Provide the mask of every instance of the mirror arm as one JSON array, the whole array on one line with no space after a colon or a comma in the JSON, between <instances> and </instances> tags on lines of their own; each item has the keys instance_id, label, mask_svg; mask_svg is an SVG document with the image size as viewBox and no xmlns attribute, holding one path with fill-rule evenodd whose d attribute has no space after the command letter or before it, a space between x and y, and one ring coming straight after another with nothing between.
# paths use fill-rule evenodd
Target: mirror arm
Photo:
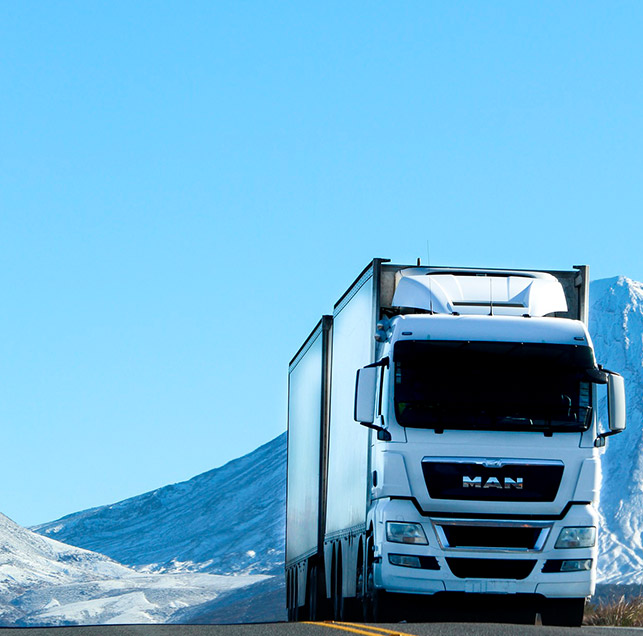
<instances>
[{"instance_id":1,"label":"mirror arm","mask_svg":"<svg viewBox=\"0 0 643 636\"><path fill-rule=\"evenodd\" d=\"M391 441L392 438L390 432L385 428L379 425L372 423L364 422L360 422L361 425L374 430L377 431L377 436L378 440L383 441Z\"/></svg>"},{"instance_id":2,"label":"mirror arm","mask_svg":"<svg viewBox=\"0 0 643 636\"><path fill-rule=\"evenodd\" d=\"M609 372L604 370L600 364L598 368L589 368L585 370L586 378L591 382L597 384L607 384L608 380Z\"/></svg>"},{"instance_id":3,"label":"mirror arm","mask_svg":"<svg viewBox=\"0 0 643 636\"><path fill-rule=\"evenodd\" d=\"M364 368L384 367L389 368L389 357L387 356L378 361L365 366Z\"/></svg>"},{"instance_id":4,"label":"mirror arm","mask_svg":"<svg viewBox=\"0 0 643 636\"><path fill-rule=\"evenodd\" d=\"M594 444L595 447L600 448L605 446L605 438L621 433L624 430L617 430L615 431L609 431L599 434L596 438Z\"/></svg>"}]
</instances>

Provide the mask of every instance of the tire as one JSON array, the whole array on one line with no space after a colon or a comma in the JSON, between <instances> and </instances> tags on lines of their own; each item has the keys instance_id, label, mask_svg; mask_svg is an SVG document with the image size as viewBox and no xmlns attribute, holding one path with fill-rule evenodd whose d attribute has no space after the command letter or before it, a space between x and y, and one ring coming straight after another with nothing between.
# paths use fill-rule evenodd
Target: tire
<instances>
[{"instance_id":1,"label":"tire","mask_svg":"<svg viewBox=\"0 0 643 636\"><path fill-rule=\"evenodd\" d=\"M354 597L349 597L344 599L343 607L344 613L344 621L353 622L359 622L363 620L364 596L364 569L362 557L358 557L355 579L355 590L356 592Z\"/></svg>"},{"instance_id":2,"label":"tire","mask_svg":"<svg viewBox=\"0 0 643 636\"><path fill-rule=\"evenodd\" d=\"M289 622L293 622L297 620L296 605L295 580L295 571L290 572L288 576L287 585L287 619Z\"/></svg>"},{"instance_id":3,"label":"tire","mask_svg":"<svg viewBox=\"0 0 643 636\"><path fill-rule=\"evenodd\" d=\"M292 595L292 607L289 611L289 621L294 622L298 622L307 619L306 612L306 605L299 606L299 570L295 569L292 581L293 586Z\"/></svg>"},{"instance_id":4,"label":"tire","mask_svg":"<svg viewBox=\"0 0 643 636\"><path fill-rule=\"evenodd\" d=\"M290 622L299 622L302 618L302 608L298 604L298 598L295 592L294 600L294 604L291 611L291 615Z\"/></svg>"},{"instance_id":5,"label":"tire","mask_svg":"<svg viewBox=\"0 0 643 636\"><path fill-rule=\"evenodd\" d=\"M373 549L372 542L369 541L367 549L367 558L364 576L365 576L365 585L363 602L362 606L363 612L363 622L369 623L372 622L378 622L378 617L376 591L373 582Z\"/></svg>"},{"instance_id":6,"label":"tire","mask_svg":"<svg viewBox=\"0 0 643 636\"><path fill-rule=\"evenodd\" d=\"M524 608L512 611L506 611L502 617L502 622L513 624L534 625L536 620L537 613L535 608L531 609Z\"/></svg>"},{"instance_id":7,"label":"tire","mask_svg":"<svg viewBox=\"0 0 643 636\"><path fill-rule=\"evenodd\" d=\"M315 617L310 620L321 621L333 620L333 609L332 598L328 598L326 595L326 582L328 574L325 569L324 565L322 560L322 565L315 565L316 573L316 592ZM332 577L331 580L331 595L333 591L332 586Z\"/></svg>"},{"instance_id":8,"label":"tire","mask_svg":"<svg viewBox=\"0 0 643 636\"><path fill-rule=\"evenodd\" d=\"M541 621L543 625L556 626L581 627L583 620L585 598L566 598L564 599L547 599L545 604L541 611Z\"/></svg>"},{"instance_id":9,"label":"tire","mask_svg":"<svg viewBox=\"0 0 643 636\"><path fill-rule=\"evenodd\" d=\"M307 607L308 620L313 621L317 621L319 612L318 601L318 577L317 566L313 566L309 568L306 595L307 593L306 609Z\"/></svg>"},{"instance_id":10,"label":"tire","mask_svg":"<svg viewBox=\"0 0 643 636\"><path fill-rule=\"evenodd\" d=\"M342 588L343 588L342 581L342 568L341 557L339 557L335 563L333 582L333 593L332 597L333 617L335 621L344 621L344 600Z\"/></svg>"},{"instance_id":11,"label":"tire","mask_svg":"<svg viewBox=\"0 0 643 636\"><path fill-rule=\"evenodd\" d=\"M385 591L374 588L374 562L373 547L370 541L367 551L367 561L365 571L366 582L363 604L363 621L375 623L384 622L394 622L388 597Z\"/></svg>"}]
</instances>

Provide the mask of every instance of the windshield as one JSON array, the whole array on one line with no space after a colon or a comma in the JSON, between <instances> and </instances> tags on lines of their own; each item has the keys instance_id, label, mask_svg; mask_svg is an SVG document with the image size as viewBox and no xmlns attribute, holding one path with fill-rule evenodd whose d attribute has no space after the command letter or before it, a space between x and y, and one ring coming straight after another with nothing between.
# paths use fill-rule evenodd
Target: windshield
<instances>
[{"instance_id":1,"label":"windshield","mask_svg":"<svg viewBox=\"0 0 643 636\"><path fill-rule=\"evenodd\" d=\"M447 341L407 341L396 342L394 350L394 365L395 381L394 400L397 422L406 427L510 430L585 431L591 423L591 386L585 371L595 366L592 350L585 346L526 343Z\"/></svg>"}]
</instances>

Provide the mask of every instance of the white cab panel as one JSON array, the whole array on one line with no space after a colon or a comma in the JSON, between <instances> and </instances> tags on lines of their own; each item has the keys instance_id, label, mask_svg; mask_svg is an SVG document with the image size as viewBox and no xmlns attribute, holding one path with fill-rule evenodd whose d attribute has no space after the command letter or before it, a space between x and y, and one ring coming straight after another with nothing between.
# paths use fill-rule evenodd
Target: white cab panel
<instances>
[{"instance_id":1,"label":"white cab panel","mask_svg":"<svg viewBox=\"0 0 643 636\"><path fill-rule=\"evenodd\" d=\"M541 273L532 275L495 274L491 276L462 274L425 274L417 275L417 269L401 270L393 300L393 306L420 309L445 314L506 315L515 316L526 314L540 317L557 312L567 312L567 304L562 286L553 276Z\"/></svg>"}]
</instances>

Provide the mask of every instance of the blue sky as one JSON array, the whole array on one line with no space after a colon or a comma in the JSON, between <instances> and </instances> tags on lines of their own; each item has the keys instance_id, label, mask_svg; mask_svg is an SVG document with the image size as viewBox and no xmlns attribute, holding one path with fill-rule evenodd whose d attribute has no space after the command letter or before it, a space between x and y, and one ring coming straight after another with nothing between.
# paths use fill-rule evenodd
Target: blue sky
<instances>
[{"instance_id":1,"label":"blue sky","mask_svg":"<svg viewBox=\"0 0 643 636\"><path fill-rule=\"evenodd\" d=\"M643 281L641 245L643 185L643 43L643 4L636 2L248 2L80 1L0 3L0 233L1 345L0 420L3 429L0 510L25 526L88 507L108 503L204 472L256 447L285 430L287 364L303 339L363 266L375 256L411 263L430 252L432 264L564 269L587 262L594 278L624 275Z\"/></svg>"}]
</instances>

